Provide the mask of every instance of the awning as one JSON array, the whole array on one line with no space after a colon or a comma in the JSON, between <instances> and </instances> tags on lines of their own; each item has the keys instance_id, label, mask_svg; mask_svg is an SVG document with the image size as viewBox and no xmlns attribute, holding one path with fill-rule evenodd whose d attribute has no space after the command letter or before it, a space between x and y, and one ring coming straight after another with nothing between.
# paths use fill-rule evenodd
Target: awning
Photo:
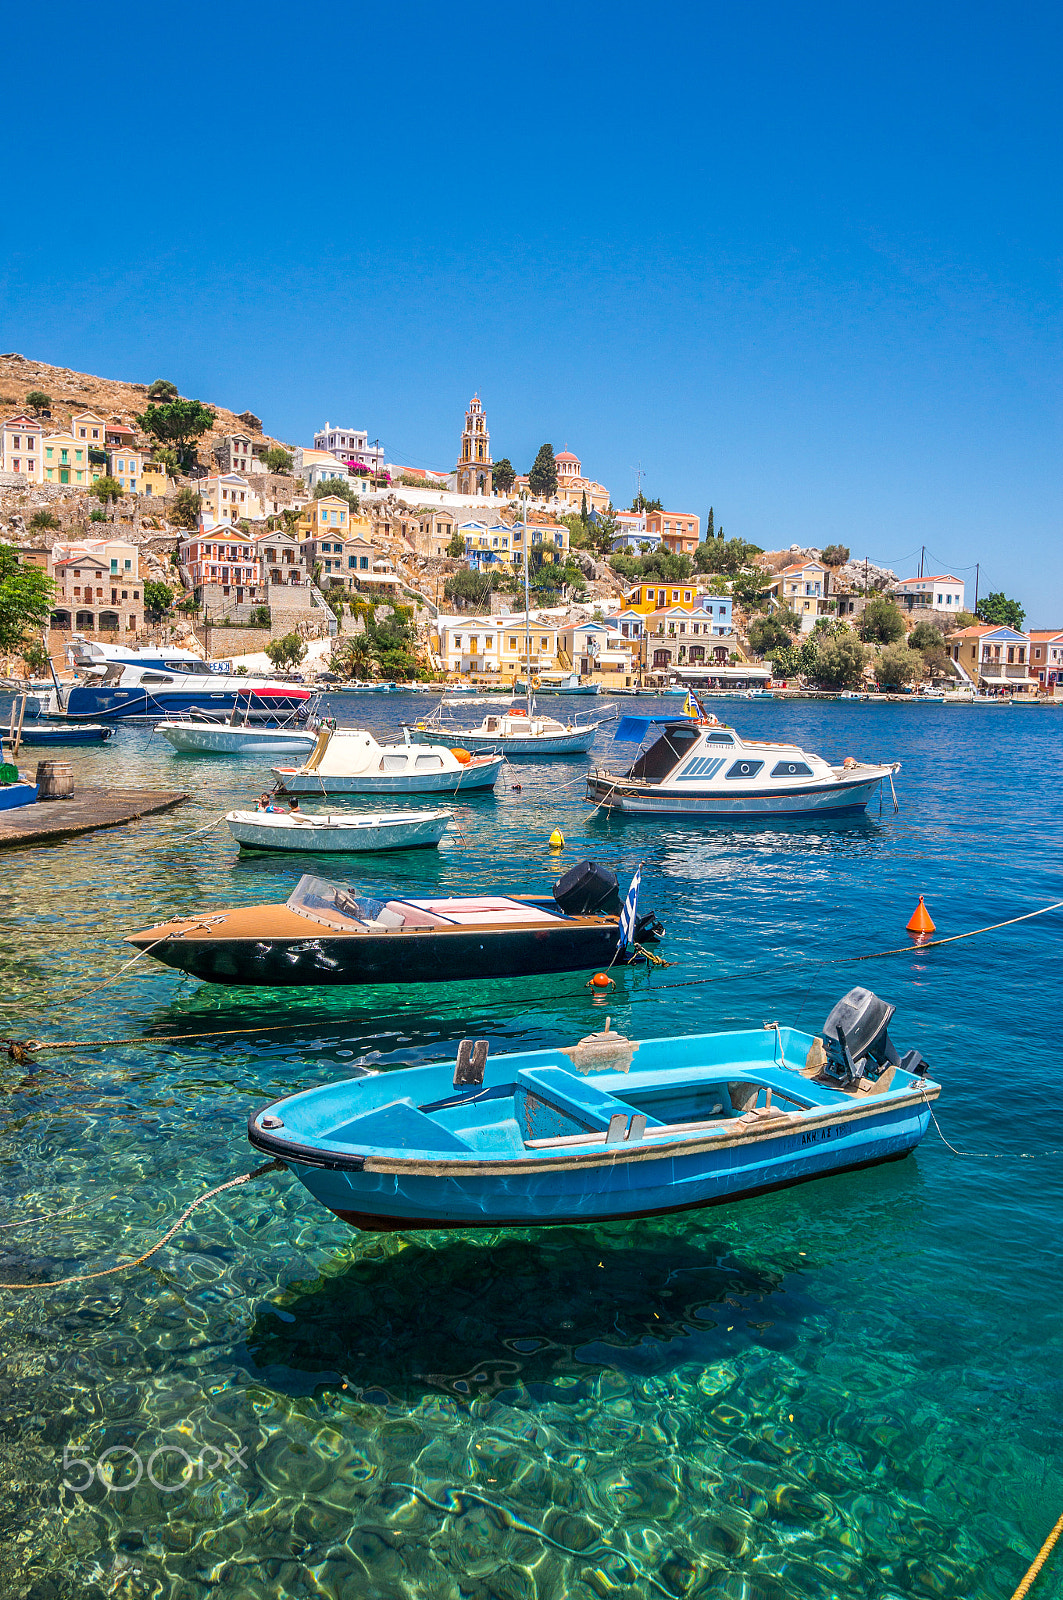
<instances>
[{"instance_id":1,"label":"awning","mask_svg":"<svg viewBox=\"0 0 1063 1600\"><path fill-rule=\"evenodd\" d=\"M643 716L625 715L620 719L614 737L614 741L641 743L651 728L656 725L671 726L689 724L692 719L688 716L674 713L660 716Z\"/></svg>"}]
</instances>

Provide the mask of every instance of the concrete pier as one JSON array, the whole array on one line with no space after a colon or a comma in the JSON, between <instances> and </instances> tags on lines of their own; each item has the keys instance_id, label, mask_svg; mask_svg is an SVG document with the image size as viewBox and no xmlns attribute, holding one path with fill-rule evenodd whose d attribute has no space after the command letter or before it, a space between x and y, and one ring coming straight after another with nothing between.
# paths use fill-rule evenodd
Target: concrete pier
<instances>
[{"instance_id":1,"label":"concrete pier","mask_svg":"<svg viewBox=\"0 0 1063 1600\"><path fill-rule=\"evenodd\" d=\"M117 826L145 816L171 809L189 798L184 792L140 789L114 789L85 787L78 790L73 798L38 803L0 812L0 849L16 845L46 843L99 829Z\"/></svg>"}]
</instances>

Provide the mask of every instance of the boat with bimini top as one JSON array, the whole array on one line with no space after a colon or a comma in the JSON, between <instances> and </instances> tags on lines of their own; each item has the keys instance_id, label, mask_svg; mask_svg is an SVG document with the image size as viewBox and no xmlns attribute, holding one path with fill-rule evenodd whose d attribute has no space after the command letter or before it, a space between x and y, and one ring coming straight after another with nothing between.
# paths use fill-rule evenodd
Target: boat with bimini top
<instances>
[{"instance_id":1,"label":"boat with bimini top","mask_svg":"<svg viewBox=\"0 0 1063 1600\"><path fill-rule=\"evenodd\" d=\"M629 814L721 818L729 820L775 815L795 817L862 811L879 785L899 770L900 763L874 764L848 757L841 765L830 765L824 758L788 743L746 739L711 716L690 718L624 716L616 729L615 740L641 744L653 735L630 766L617 772L600 766L587 777L587 798L603 809Z\"/></svg>"},{"instance_id":2,"label":"boat with bimini top","mask_svg":"<svg viewBox=\"0 0 1063 1600\"><path fill-rule=\"evenodd\" d=\"M809 1180L905 1157L925 1134L939 1089L917 1049L900 1056L886 1032L895 1007L857 987L834 1006L819 1036L775 1024L732 1032L632 1041L605 1029L573 1046L489 1057L487 1041L463 1041L453 1062L364 1075L285 1096L250 1115L247 1134L253 1147L284 1162L322 1205L350 1226L373 1231L410 1228L536 1226L614 1221L732 1201Z\"/></svg>"}]
</instances>

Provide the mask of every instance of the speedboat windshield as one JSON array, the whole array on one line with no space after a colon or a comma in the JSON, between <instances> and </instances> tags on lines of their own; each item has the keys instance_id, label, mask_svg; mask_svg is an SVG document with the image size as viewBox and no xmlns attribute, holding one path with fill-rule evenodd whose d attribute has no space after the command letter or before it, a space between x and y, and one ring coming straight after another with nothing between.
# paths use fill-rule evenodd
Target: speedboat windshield
<instances>
[{"instance_id":1,"label":"speedboat windshield","mask_svg":"<svg viewBox=\"0 0 1063 1600\"><path fill-rule=\"evenodd\" d=\"M669 726L660 736L634 763L627 774L629 778L642 780L649 783L658 783L670 774L701 738L701 731L697 726Z\"/></svg>"},{"instance_id":2,"label":"speedboat windshield","mask_svg":"<svg viewBox=\"0 0 1063 1600\"><path fill-rule=\"evenodd\" d=\"M360 896L348 887L304 873L286 904L289 909L331 923L338 918L355 923L364 923L369 920L376 920L386 903L368 896Z\"/></svg>"}]
</instances>

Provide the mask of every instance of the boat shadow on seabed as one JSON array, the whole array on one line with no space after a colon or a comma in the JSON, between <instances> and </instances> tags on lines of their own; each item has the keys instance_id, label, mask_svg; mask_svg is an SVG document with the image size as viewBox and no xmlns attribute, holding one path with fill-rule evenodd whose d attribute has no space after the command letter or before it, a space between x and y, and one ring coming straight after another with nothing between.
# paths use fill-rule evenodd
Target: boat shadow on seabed
<instances>
[{"instance_id":1,"label":"boat shadow on seabed","mask_svg":"<svg viewBox=\"0 0 1063 1600\"><path fill-rule=\"evenodd\" d=\"M718 1217L707 1212L670 1220L593 1228L560 1228L529 1237L526 1229L483 1237L482 1241L450 1237L436 1247L416 1235L354 1243L358 1256L341 1271L335 1257L326 1277L294 1283L267 1304L261 1304L245 1338L248 1356L258 1374L286 1393L301 1394L344 1387L352 1396L380 1404L442 1391L467 1399L519 1389L574 1404L583 1394L571 1381L611 1367L634 1377L670 1372L685 1361L708 1366L754 1344L766 1352L792 1350L806 1321L829 1315L804 1285L807 1202L774 1195L759 1203L792 1223L770 1262L745 1257L733 1237L721 1239ZM858 1221L865 1199L879 1229L916 1199L920 1181L914 1161L823 1181L817 1187L844 1185L848 1222Z\"/></svg>"}]
</instances>

